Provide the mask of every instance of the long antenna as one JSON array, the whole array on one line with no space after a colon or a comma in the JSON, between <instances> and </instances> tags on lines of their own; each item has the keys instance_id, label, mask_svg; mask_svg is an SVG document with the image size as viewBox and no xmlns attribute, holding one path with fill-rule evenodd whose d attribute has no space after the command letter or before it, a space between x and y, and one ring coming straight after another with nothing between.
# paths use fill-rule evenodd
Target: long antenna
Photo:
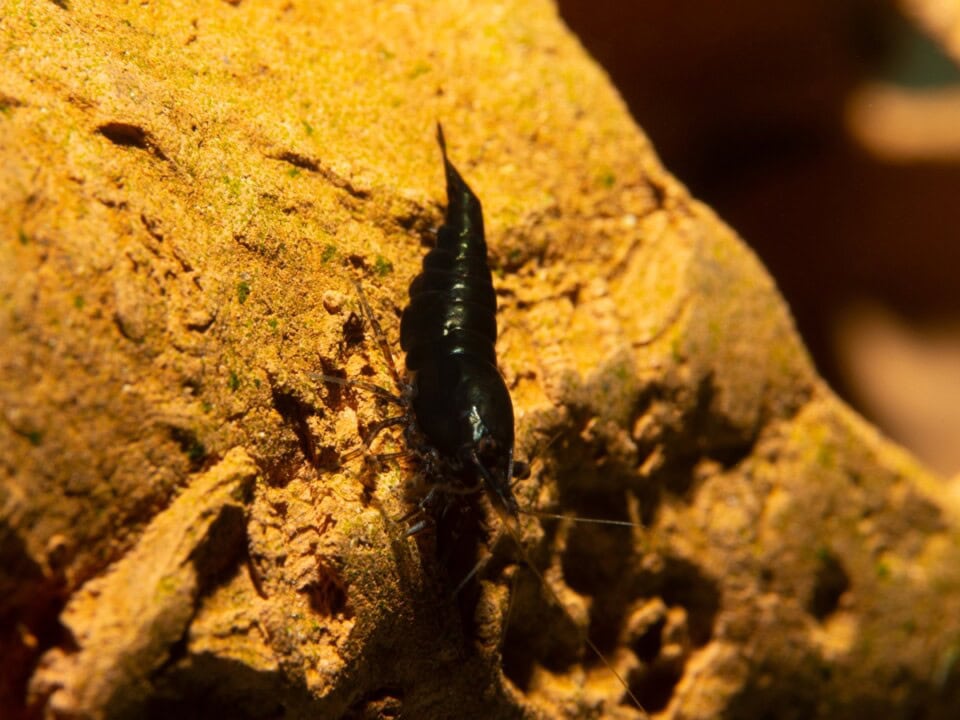
<instances>
[{"instance_id":1,"label":"long antenna","mask_svg":"<svg viewBox=\"0 0 960 720\"><path fill-rule=\"evenodd\" d=\"M372 329L377 343L386 360L389 372L397 388L403 391L406 389L406 384L402 381L398 372L397 367L381 326L371 309L368 303L359 281L352 280L358 294L363 312L367 319Z\"/></svg>"},{"instance_id":2,"label":"long antenna","mask_svg":"<svg viewBox=\"0 0 960 720\"><path fill-rule=\"evenodd\" d=\"M499 508L496 503L492 503L500 516L503 525L512 538L528 567L538 579L541 586L545 588L553 603L566 614L568 612L557 594L547 582L543 574L536 568L523 545L518 531L511 523L518 518L509 516L504 509ZM583 636L585 643L595 655L607 668L620 683L630 699L643 714L645 719L649 720L649 715L642 705L625 680L587 634ZM619 521L609 521L614 524Z\"/></svg>"},{"instance_id":3,"label":"long antenna","mask_svg":"<svg viewBox=\"0 0 960 720\"><path fill-rule=\"evenodd\" d=\"M568 521L620 527L637 528L637 524L630 521L625 521L600 518L591 518L568 515L556 513L552 513L529 509L520 508L519 511L523 514L545 519L570 520Z\"/></svg>"}]
</instances>

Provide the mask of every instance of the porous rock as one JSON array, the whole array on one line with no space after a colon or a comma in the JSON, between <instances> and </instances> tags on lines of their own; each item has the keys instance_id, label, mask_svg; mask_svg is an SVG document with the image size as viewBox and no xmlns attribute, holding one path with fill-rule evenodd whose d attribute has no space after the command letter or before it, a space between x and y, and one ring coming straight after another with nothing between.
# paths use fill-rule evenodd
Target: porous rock
<instances>
[{"instance_id":1,"label":"porous rock","mask_svg":"<svg viewBox=\"0 0 960 720\"><path fill-rule=\"evenodd\" d=\"M203 717L227 710L232 717L641 717L613 669L647 710L663 718L841 717L954 717L959 708L960 590L957 506L942 484L843 405L818 379L771 280L744 244L664 170L615 93L546 2L103 3L4 1L0 7L0 234L0 412L0 679L0 704L16 717ZM517 408L519 455L533 459L533 473L515 489L524 508L630 522L630 528L524 516L520 540L490 532L491 559L461 595L427 537L407 537L405 488L417 473L409 461L374 469L340 459L386 410L362 391L317 379L329 373L390 385L385 360L362 316L351 278L360 281L396 352L397 314L443 210L442 171L433 133L443 121L452 157L483 201L500 304L498 353ZM609 666L585 645L588 636Z\"/></svg>"}]
</instances>

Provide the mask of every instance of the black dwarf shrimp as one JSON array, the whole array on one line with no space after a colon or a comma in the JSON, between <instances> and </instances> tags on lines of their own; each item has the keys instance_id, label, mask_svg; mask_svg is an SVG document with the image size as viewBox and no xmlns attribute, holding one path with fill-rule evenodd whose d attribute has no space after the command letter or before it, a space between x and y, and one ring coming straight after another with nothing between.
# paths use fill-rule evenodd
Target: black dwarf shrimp
<instances>
[{"instance_id":1,"label":"black dwarf shrimp","mask_svg":"<svg viewBox=\"0 0 960 720\"><path fill-rule=\"evenodd\" d=\"M360 301L400 395L367 383L323 376L324 380L364 387L404 408L403 415L379 421L368 432L363 445L368 449L374 437L386 427L404 425L410 453L420 460L429 489L406 519L421 517L406 532L412 536L434 526L438 532L438 544L464 532L459 520L472 508L466 500L485 492L530 568L559 608L564 606L526 554L521 543L518 528L520 510L510 485L513 478L527 475L528 465L515 459L514 414L510 393L497 367L495 344L497 336L496 299L489 268L480 201L448 158L443 130L438 124L437 137L443 157L448 201L443 224L438 232L436 245L424 256L421 273L409 285L409 302L401 317L400 340L410 381L401 380L384 334L358 286ZM630 688L588 637L584 641L618 679L633 703L643 710ZM480 565L471 560L473 568L458 586L458 592Z\"/></svg>"},{"instance_id":2,"label":"black dwarf shrimp","mask_svg":"<svg viewBox=\"0 0 960 720\"><path fill-rule=\"evenodd\" d=\"M442 129L438 126L438 140L443 156L448 198L445 221L438 233L436 246L424 257L422 271L409 286L410 301L401 317L400 340L411 377L411 407L416 426L429 444L431 456L446 483L435 485L423 502L429 508L434 493L442 492L452 480L468 492L483 489L498 508L516 519L519 510L509 482L515 475L522 475L526 465L514 461L514 412L510 395L496 364L496 299L488 263L480 201L448 159Z\"/></svg>"}]
</instances>

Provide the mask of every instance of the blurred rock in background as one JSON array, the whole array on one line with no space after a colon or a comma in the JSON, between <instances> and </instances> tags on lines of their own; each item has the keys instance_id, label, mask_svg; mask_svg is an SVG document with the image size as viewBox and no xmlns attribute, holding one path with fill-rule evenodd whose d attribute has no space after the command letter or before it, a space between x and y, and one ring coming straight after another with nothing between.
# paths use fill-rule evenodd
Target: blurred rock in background
<instances>
[{"instance_id":1,"label":"blurred rock in background","mask_svg":"<svg viewBox=\"0 0 960 720\"><path fill-rule=\"evenodd\" d=\"M842 395L937 471L949 475L960 471L960 415L951 399L960 394L960 372L950 370L953 353L939 349L960 343L960 298L954 277L960 264L960 74L957 69L956 3L905 2L898 4L860 0L769 3L754 0L731 5L683 0L673 3L621 3L614 0L560 0L561 15L609 73L669 169L734 226L761 256L788 300L819 369ZM880 343L878 317L888 324ZM867 306L877 310L865 316L858 309Z\"/></svg>"}]
</instances>

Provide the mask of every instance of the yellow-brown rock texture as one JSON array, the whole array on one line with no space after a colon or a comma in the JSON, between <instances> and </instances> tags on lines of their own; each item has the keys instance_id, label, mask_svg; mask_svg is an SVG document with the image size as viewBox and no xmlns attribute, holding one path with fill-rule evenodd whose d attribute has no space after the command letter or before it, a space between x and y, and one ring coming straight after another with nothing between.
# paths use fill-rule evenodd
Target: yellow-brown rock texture
<instances>
[{"instance_id":1,"label":"yellow-brown rock texture","mask_svg":"<svg viewBox=\"0 0 960 720\"><path fill-rule=\"evenodd\" d=\"M960 3L955 0L900 0L899 4L904 12L908 13L913 17L937 40L941 47L955 59L960 59Z\"/></svg>"},{"instance_id":2,"label":"yellow-brown rock texture","mask_svg":"<svg viewBox=\"0 0 960 720\"><path fill-rule=\"evenodd\" d=\"M128 2L1 0L0 13L0 707L12 718L234 717L239 718L642 718L614 669L650 715L665 718L953 718L960 712L960 543L957 502L943 485L841 404L817 378L772 281L739 239L667 173L609 85L545 0L425 2ZM633 523L626 527L522 516L521 551L493 515L477 552L488 560L463 590L429 535L407 536L414 462L339 461L389 408L358 388L324 383L319 373L390 385L387 365L361 312L353 281L360 282L398 357L398 316L446 202L434 125L444 123L452 158L483 201L499 303L499 358L516 406L519 455L533 459L532 474L515 488L524 508ZM375 446L384 453L403 445L400 434Z\"/></svg>"}]
</instances>

